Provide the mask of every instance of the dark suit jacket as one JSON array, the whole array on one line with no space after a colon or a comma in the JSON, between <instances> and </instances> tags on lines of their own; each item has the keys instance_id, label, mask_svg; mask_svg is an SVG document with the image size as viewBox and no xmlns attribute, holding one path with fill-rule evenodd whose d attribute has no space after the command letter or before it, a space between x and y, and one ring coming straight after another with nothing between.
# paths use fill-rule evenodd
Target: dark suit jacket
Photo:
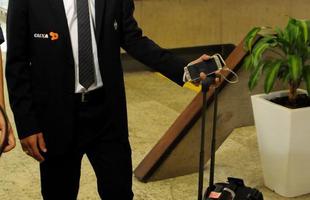
<instances>
[{"instance_id":1,"label":"dark suit jacket","mask_svg":"<svg viewBox=\"0 0 310 200\"><path fill-rule=\"evenodd\" d=\"M8 35L8 43L6 73L11 107L13 111L18 132L20 139L36 133L43 132L49 152L63 152L72 141L75 124L74 117L74 91L75 87L74 64L68 26L64 9L63 0L10 0L9 4L7 25ZM126 105L123 76L120 58L120 46L135 58L154 69L159 71L177 83L182 85L183 66L187 63L173 55L168 51L161 48L148 38L143 36L142 32L133 16L134 6L133 0L96 0L96 38L98 49L98 56L100 68L107 100L111 109L107 111L114 124L116 138L128 138ZM59 37L57 40L51 40L50 32L58 33ZM119 24L115 30L115 20Z\"/></svg>"}]
</instances>

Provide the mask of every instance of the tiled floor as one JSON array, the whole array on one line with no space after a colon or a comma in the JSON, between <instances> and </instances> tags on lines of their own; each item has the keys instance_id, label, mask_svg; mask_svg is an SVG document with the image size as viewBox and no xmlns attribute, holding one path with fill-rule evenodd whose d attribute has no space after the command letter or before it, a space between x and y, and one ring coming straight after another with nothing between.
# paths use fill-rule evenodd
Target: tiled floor
<instances>
[{"instance_id":1,"label":"tiled floor","mask_svg":"<svg viewBox=\"0 0 310 200\"><path fill-rule=\"evenodd\" d=\"M136 73L127 73L125 76L128 104L130 139L133 151L133 164L135 168L145 155L163 134L178 115L195 95L193 91L179 87L169 81L150 72L140 72ZM216 181L225 181L226 176L235 176L244 178L248 185L259 188L264 194L266 200L287 200L287 198L280 197L263 186L262 175L256 141L255 127L245 127L234 131L217 153L216 176ZM0 200L36 200L40 199L38 166L36 162L24 155L19 145L14 151L2 157L0 161ZM133 185L133 189L135 193L135 200L192 200L197 199L197 174L193 174L186 176L144 184L134 179ZM96 190L96 182L94 174L86 158L83 162L80 193L79 194L79 199L84 200L94 200L99 199ZM310 200L310 195L293 199L300 200Z\"/></svg>"}]
</instances>

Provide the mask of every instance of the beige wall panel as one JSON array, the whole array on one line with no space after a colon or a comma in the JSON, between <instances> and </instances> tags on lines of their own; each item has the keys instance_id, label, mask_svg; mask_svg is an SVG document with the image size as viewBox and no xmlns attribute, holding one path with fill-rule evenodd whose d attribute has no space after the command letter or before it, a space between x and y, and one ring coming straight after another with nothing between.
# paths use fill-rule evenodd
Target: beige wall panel
<instances>
[{"instance_id":1,"label":"beige wall panel","mask_svg":"<svg viewBox=\"0 0 310 200\"><path fill-rule=\"evenodd\" d=\"M219 27L220 23L220 17L219 12L216 11L216 1L195 0L195 2L188 0L164 0L160 1L156 0L143 1L141 19L139 22L144 31L145 34L153 39L164 47L176 47L193 46L205 44L216 43L220 31Z\"/></svg>"},{"instance_id":2,"label":"beige wall panel","mask_svg":"<svg viewBox=\"0 0 310 200\"><path fill-rule=\"evenodd\" d=\"M162 46L167 48L178 47L184 47L211 44L226 43L238 43L253 26L278 26L283 27L287 22L289 16L300 18L305 18L310 19L310 0L141 0L136 2L136 11L135 15L139 24L143 29L145 34L156 41Z\"/></svg>"},{"instance_id":3,"label":"beige wall panel","mask_svg":"<svg viewBox=\"0 0 310 200\"><path fill-rule=\"evenodd\" d=\"M281 27L285 24L288 18L290 1L288 0L236 0L222 0L223 16L222 27L223 25L223 42L229 42L238 43L252 27L257 26L272 26L276 25Z\"/></svg>"},{"instance_id":4,"label":"beige wall panel","mask_svg":"<svg viewBox=\"0 0 310 200\"><path fill-rule=\"evenodd\" d=\"M309 19L310 19L310 1L308 0L290 0L290 16L298 18Z\"/></svg>"},{"instance_id":5,"label":"beige wall panel","mask_svg":"<svg viewBox=\"0 0 310 200\"><path fill-rule=\"evenodd\" d=\"M142 8L141 10L142 6L142 1L135 1L135 9L134 16L137 21L141 21L141 14Z\"/></svg>"}]
</instances>

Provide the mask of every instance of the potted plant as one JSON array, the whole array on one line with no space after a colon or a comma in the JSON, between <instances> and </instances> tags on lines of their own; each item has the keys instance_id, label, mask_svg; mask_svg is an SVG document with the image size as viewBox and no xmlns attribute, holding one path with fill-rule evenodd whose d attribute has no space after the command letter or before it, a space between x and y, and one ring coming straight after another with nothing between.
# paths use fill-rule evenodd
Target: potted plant
<instances>
[{"instance_id":1,"label":"potted plant","mask_svg":"<svg viewBox=\"0 0 310 200\"><path fill-rule=\"evenodd\" d=\"M251 97L262 165L265 185L279 194L288 197L293 197L308 193L310 193L310 115L310 101L308 95L310 91L310 21L290 18L286 27L282 29L278 29L254 27L245 37L244 48L250 52L243 62L245 68L250 71L250 76L248 84L250 91L254 88L260 79L264 78L264 90L265 94L254 95ZM287 90L283 91L271 92L275 83L277 80L287 85ZM305 85L306 90L299 89L300 85ZM273 56L265 56L270 53Z\"/></svg>"}]
</instances>

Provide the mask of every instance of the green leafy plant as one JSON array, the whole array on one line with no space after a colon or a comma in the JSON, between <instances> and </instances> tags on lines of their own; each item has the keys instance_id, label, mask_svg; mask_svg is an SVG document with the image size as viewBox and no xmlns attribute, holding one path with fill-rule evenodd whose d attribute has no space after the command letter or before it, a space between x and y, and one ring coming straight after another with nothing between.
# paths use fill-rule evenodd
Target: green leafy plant
<instances>
[{"instance_id":1,"label":"green leafy plant","mask_svg":"<svg viewBox=\"0 0 310 200\"><path fill-rule=\"evenodd\" d=\"M248 84L249 89L252 91L257 84L262 74L265 74L264 90L268 94L272 89L276 80L278 79L288 84L289 92L288 99L289 97L289 102L293 104L296 100L297 96L297 89L304 80L309 95L310 93L310 65L309 61L310 57L310 20L305 20L290 18L287 25L284 29L276 28L275 29L263 27L255 27L248 33L245 39L244 46L245 50L249 51L249 55L245 59L243 64L246 69L250 71L250 76ZM266 51L271 52L275 55L271 58L264 56ZM258 36L260 39L256 40Z\"/></svg>"}]
</instances>

